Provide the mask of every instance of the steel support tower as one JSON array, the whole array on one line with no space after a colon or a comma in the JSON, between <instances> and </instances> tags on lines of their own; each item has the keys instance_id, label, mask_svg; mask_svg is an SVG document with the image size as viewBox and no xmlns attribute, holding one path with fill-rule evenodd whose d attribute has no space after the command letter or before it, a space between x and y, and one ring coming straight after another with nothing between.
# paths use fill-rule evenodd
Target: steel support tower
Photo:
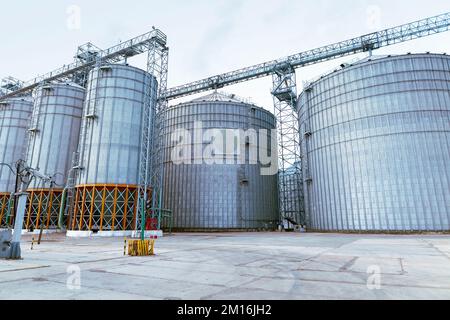
<instances>
[{"instance_id":1,"label":"steel support tower","mask_svg":"<svg viewBox=\"0 0 450 320\"><path fill-rule=\"evenodd\" d=\"M162 193L163 166L162 162L163 142L163 134L162 129L164 114L163 110L167 108L168 102L166 96L168 72L168 60L169 50L164 42L154 39L150 44L148 51L147 68L147 72L156 78L158 82L157 97L158 97L156 105L151 101L151 92L152 88L146 87L142 135L141 142L138 196L139 210L139 218L136 227L144 230L146 216L150 209L155 208L161 209L163 192Z\"/></svg>"},{"instance_id":2,"label":"steel support tower","mask_svg":"<svg viewBox=\"0 0 450 320\"><path fill-rule=\"evenodd\" d=\"M296 75L293 67L289 64L277 66L272 75L273 88L272 93L274 104L275 115L277 120L278 156L279 176L278 174L279 201L280 219L287 221L290 228L297 224L304 225L305 223L303 206L302 177L300 153L298 115L296 111L297 97Z\"/></svg>"}]
</instances>

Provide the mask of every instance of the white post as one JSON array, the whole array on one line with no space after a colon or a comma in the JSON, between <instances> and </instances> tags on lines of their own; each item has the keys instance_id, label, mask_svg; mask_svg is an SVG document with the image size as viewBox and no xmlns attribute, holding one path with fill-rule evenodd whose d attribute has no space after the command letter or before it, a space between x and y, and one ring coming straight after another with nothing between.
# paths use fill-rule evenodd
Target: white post
<instances>
[{"instance_id":1,"label":"white post","mask_svg":"<svg viewBox=\"0 0 450 320\"><path fill-rule=\"evenodd\" d=\"M17 210L15 218L14 232L13 235L10 250L10 259L21 259L21 251L20 244L23 224L25 213L28 193L24 192L21 192L17 194L18 196L18 201Z\"/></svg>"}]
</instances>

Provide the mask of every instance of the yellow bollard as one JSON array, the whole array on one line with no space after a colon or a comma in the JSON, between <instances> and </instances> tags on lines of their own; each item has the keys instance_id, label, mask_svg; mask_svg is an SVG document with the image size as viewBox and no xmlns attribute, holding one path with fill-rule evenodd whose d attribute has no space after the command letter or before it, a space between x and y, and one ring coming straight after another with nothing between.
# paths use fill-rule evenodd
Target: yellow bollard
<instances>
[{"instance_id":1,"label":"yellow bollard","mask_svg":"<svg viewBox=\"0 0 450 320\"><path fill-rule=\"evenodd\" d=\"M154 248L155 240L144 240L130 239L132 240L128 240L128 255L133 256L145 256L154 255Z\"/></svg>"}]
</instances>

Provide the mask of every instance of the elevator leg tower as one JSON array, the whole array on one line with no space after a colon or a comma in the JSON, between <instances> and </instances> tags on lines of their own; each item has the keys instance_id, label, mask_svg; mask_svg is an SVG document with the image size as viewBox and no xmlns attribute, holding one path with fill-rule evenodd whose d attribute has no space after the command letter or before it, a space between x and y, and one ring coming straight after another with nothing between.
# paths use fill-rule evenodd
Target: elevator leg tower
<instances>
[{"instance_id":1,"label":"elevator leg tower","mask_svg":"<svg viewBox=\"0 0 450 320\"><path fill-rule=\"evenodd\" d=\"M276 66L272 76L273 82L273 88L272 93L274 101L274 109L277 120L279 172L279 198L280 218L281 222L287 223L288 228L292 228L305 225L305 220L303 202L301 160L300 156L299 133L298 115L296 111L297 95L296 78L294 68L288 64L281 64Z\"/></svg>"},{"instance_id":2,"label":"elevator leg tower","mask_svg":"<svg viewBox=\"0 0 450 320\"><path fill-rule=\"evenodd\" d=\"M136 225L141 231L141 238L144 238L144 230L147 216L150 208L161 208L162 204L162 183L163 175L162 166L163 138L161 130L164 115L164 111L168 104L166 98L168 67L168 55L169 49L156 38L149 45L148 52L147 71L157 79L158 83L158 99L156 105L151 101L151 88L147 88L146 92L144 113L143 118L142 142L140 157L138 205L138 217Z\"/></svg>"}]
</instances>

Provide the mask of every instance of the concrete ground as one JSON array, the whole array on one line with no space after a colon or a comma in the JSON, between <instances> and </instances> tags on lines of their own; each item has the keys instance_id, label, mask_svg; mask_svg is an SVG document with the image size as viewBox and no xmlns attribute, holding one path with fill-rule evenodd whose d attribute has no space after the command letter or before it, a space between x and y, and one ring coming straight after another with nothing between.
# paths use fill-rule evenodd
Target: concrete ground
<instances>
[{"instance_id":1,"label":"concrete ground","mask_svg":"<svg viewBox=\"0 0 450 320\"><path fill-rule=\"evenodd\" d=\"M230 234L176 234L157 240L155 257L123 257L123 239L102 238L88 239L67 239L62 235L45 235L43 243L31 250L31 239L27 236L22 246L23 261L10 261L0 260L0 299L237 299L450 299L450 236L348 235L332 234L264 233L234 233Z\"/></svg>"}]
</instances>

